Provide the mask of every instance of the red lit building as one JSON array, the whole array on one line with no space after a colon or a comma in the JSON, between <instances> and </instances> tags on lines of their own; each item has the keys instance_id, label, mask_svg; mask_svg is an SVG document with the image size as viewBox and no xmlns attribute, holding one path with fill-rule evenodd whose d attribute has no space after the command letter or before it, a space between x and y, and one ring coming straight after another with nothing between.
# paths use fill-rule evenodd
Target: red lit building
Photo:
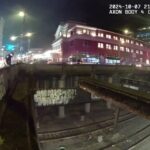
<instances>
[{"instance_id":1,"label":"red lit building","mask_svg":"<svg viewBox=\"0 0 150 150\"><path fill-rule=\"evenodd\" d=\"M75 60L79 59L85 62L97 63L98 59L100 64L115 64L119 63L124 64L133 64L138 63L145 64L149 64L150 54L150 48L147 44L142 41L133 38L117 33L97 28L88 26L87 25L73 22L68 22L68 23L61 25L59 25L55 34L55 40L52 44L52 49L57 51L57 61L68 61L72 58L77 59Z\"/></svg>"}]
</instances>

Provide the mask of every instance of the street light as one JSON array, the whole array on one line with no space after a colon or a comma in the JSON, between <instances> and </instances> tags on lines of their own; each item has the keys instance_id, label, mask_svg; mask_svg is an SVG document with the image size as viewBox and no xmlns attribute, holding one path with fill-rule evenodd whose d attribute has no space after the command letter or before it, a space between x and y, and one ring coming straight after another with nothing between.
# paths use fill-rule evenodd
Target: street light
<instances>
[{"instance_id":1,"label":"street light","mask_svg":"<svg viewBox=\"0 0 150 150\"><path fill-rule=\"evenodd\" d=\"M128 29L125 29L124 31L124 35L125 33L126 35L130 33Z\"/></svg>"},{"instance_id":2,"label":"street light","mask_svg":"<svg viewBox=\"0 0 150 150\"><path fill-rule=\"evenodd\" d=\"M14 36L14 35L10 37L11 42L12 41L16 41L16 40L21 38L21 39L26 37L28 44L27 51L29 51L30 50L31 38L33 35L33 33L32 32L28 32L23 35L22 34L19 36Z\"/></svg>"},{"instance_id":3,"label":"street light","mask_svg":"<svg viewBox=\"0 0 150 150\"><path fill-rule=\"evenodd\" d=\"M17 14L21 17L24 17L25 16L25 12L23 11L21 11Z\"/></svg>"},{"instance_id":4,"label":"street light","mask_svg":"<svg viewBox=\"0 0 150 150\"><path fill-rule=\"evenodd\" d=\"M134 33L128 29L124 29L123 32L124 34L128 36L133 37Z\"/></svg>"},{"instance_id":5,"label":"street light","mask_svg":"<svg viewBox=\"0 0 150 150\"><path fill-rule=\"evenodd\" d=\"M28 51L29 53L31 42L31 38L33 34L34 33L28 32L24 35L28 38Z\"/></svg>"},{"instance_id":6,"label":"street light","mask_svg":"<svg viewBox=\"0 0 150 150\"><path fill-rule=\"evenodd\" d=\"M34 33L28 32L24 35L27 37L31 37L33 34Z\"/></svg>"},{"instance_id":7,"label":"street light","mask_svg":"<svg viewBox=\"0 0 150 150\"><path fill-rule=\"evenodd\" d=\"M15 41L17 38L17 36L11 36L10 39L11 41Z\"/></svg>"}]
</instances>

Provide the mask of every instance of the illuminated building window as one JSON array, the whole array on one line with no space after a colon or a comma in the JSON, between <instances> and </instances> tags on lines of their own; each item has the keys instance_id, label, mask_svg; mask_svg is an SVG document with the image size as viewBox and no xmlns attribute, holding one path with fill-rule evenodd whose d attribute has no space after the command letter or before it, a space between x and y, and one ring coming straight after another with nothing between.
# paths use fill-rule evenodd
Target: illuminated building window
<instances>
[{"instance_id":1,"label":"illuminated building window","mask_svg":"<svg viewBox=\"0 0 150 150\"><path fill-rule=\"evenodd\" d=\"M70 33L67 33L67 38L68 38L72 35Z\"/></svg>"},{"instance_id":2,"label":"illuminated building window","mask_svg":"<svg viewBox=\"0 0 150 150\"><path fill-rule=\"evenodd\" d=\"M88 34L91 32L88 30L85 32Z\"/></svg>"},{"instance_id":3,"label":"illuminated building window","mask_svg":"<svg viewBox=\"0 0 150 150\"><path fill-rule=\"evenodd\" d=\"M139 54L139 50L136 50L136 53Z\"/></svg>"},{"instance_id":4,"label":"illuminated building window","mask_svg":"<svg viewBox=\"0 0 150 150\"><path fill-rule=\"evenodd\" d=\"M80 35L82 34L82 30L78 29L77 29L76 33Z\"/></svg>"},{"instance_id":5,"label":"illuminated building window","mask_svg":"<svg viewBox=\"0 0 150 150\"><path fill-rule=\"evenodd\" d=\"M150 62L147 58L146 63L147 64L148 64L149 66Z\"/></svg>"},{"instance_id":6,"label":"illuminated building window","mask_svg":"<svg viewBox=\"0 0 150 150\"><path fill-rule=\"evenodd\" d=\"M143 45L144 44L140 43L140 46L143 47Z\"/></svg>"},{"instance_id":7,"label":"illuminated building window","mask_svg":"<svg viewBox=\"0 0 150 150\"><path fill-rule=\"evenodd\" d=\"M109 39L111 39L111 35L107 34L106 33L106 38Z\"/></svg>"},{"instance_id":8,"label":"illuminated building window","mask_svg":"<svg viewBox=\"0 0 150 150\"><path fill-rule=\"evenodd\" d=\"M114 41L115 40L118 40L118 37L117 36L113 36Z\"/></svg>"},{"instance_id":9,"label":"illuminated building window","mask_svg":"<svg viewBox=\"0 0 150 150\"><path fill-rule=\"evenodd\" d=\"M106 44L106 49L112 50L111 49L111 45L110 44Z\"/></svg>"},{"instance_id":10,"label":"illuminated building window","mask_svg":"<svg viewBox=\"0 0 150 150\"><path fill-rule=\"evenodd\" d=\"M65 34L64 32L63 37L67 37L66 32Z\"/></svg>"},{"instance_id":11,"label":"illuminated building window","mask_svg":"<svg viewBox=\"0 0 150 150\"><path fill-rule=\"evenodd\" d=\"M124 38L120 38L121 43L123 44L125 42Z\"/></svg>"},{"instance_id":12,"label":"illuminated building window","mask_svg":"<svg viewBox=\"0 0 150 150\"><path fill-rule=\"evenodd\" d=\"M118 50L118 46L116 45L114 45L113 49L117 51Z\"/></svg>"},{"instance_id":13,"label":"illuminated building window","mask_svg":"<svg viewBox=\"0 0 150 150\"><path fill-rule=\"evenodd\" d=\"M140 58L140 62L142 63L143 62L143 58Z\"/></svg>"},{"instance_id":14,"label":"illuminated building window","mask_svg":"<svg viewBox=\"0 0 150 150\"><path fill-rule=\"evenodd\" d=\"M102 33L98 33L98 37L104 37L104 34Z\"/></svg>"},{"instance_id":15,"label":"illuminated building window","mask_svg":"<svg viewBox=\"0 0 150 150\"><path fill-rule=\"evenodd\" d=\"M133 51L135 50L131 49L131 53L135 52Z\"/></svg>"},{"instance_id":16,"label":"illuminated building window","mask_svg":"<svg viewBox=\"0 0 150 150\"><path fill-rule=\"evenodd\" d=\"M136 43L137 47L139 44L137 41Z\"/></svg>"},{"instance_id":17,"label":"illuminated building window","mask_svg":"<svg viewBox=\"0 0 150 150\"><path fill-rule=\"evenodd\" d=\"M140 54L143 55L143 51L140 51Z\"/></svg>"},{"instance_id":18,"label":"illuminated building window","mask_svg":"<svg viewBox=\"0 0 150 150\"><path fill-rule=\"evenodd\" d=\"M128 48L126 48L126 52L130 52L130 49Z\"/></svg>"},{"instance_id":19,"label":"illuminated building window","mask_svg":"<svg viewBox=\"0 0 150 150\"><path fill-rule=\"evenodd\" d=\"M98 48L104 48L104 44L102 43L98 43Z\"/></svg>"},{"instance_id":20,"label":"illuminated building window","mask_svg":"<svg viewBox=\"0 0 150 150\"><path fill-rule=\"evenodd\" d=\"M120 41L124 41L124 38L120 38Z\"/></svg>"},{"instance_id":21,"label":"illuminated building window","mask_svg":"<svg viewBox=\"0 0 150 150\"><path fill-rule=\"evenodd\" d=\"M131 40L131 44L134 44L134 41Z\"/></svg>"},{"instance_id":22,"label":"illuminated building window","mask_svg":"<svg viewBox=\"0 0 150 150\"><path fill-rule=\"evenodd\" d=\"M120 51L124 51L124 47L120 47Z\"/></svg>"},{"instance_id":23,"label":"illuminated building window","mask_svg":"<svg viewBox=\"0 0 150 150\"><path fill-rule=\"evenodd\" d=\"M96 32L95 31L91 31L90 34L91 36L95 37L96 36Z\"/></svg>"},{"instance_id":24,"label":"illuminated building window","mask_svg":"<svg viewBox=\"0 0 150 150\"><path fill-rule=\"evenodd\" d=\"M127 39L126 38L126 43L130 43L131 42Z\"/></svg>"},{"instance_id":25,"label":"illuminated building window","mask_svg":"<svg viewBox=\"0 0 150 150\"><path fill-rule=\"evenodd\" d=\"M86 33L87 32L86 29L83 29L83 33Z\"/></svg>"}]
</instances>

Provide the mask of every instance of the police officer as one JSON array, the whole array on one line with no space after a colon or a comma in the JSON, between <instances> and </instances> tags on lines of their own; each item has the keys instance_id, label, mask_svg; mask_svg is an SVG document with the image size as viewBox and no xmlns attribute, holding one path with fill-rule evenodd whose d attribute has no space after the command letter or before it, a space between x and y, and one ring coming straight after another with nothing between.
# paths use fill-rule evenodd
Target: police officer
<instances>
[{"instance_id":1,"label":"police officer","mask_svg":"<svg viewBox=\"0 0 150 150\"><path fill-rule=\"evenodd\" d=\"M11 53L7 55L6 58L6 63L9 65L11 65L11 58L13 57L13 53Z\"/></svg>"}]
</instances>

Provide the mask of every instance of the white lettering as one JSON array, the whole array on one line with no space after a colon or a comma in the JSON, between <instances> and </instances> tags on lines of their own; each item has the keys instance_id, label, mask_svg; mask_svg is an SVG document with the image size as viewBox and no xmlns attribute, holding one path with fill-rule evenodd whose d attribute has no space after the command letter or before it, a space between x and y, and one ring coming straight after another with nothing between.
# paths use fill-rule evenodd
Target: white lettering
<instances>
[{"instance_id":1,"label":"white lettering","mask_svg":"<svg viewBox=\"0 0 150 150\"><path fill-rule=\"evenodd\" d=\"M109 14L122 14L122 10L111 10L110 9Z\"/></svg>"},{"instance_id":2,"label":"white lettering","mask_svg":"<svg viewBox=\"0 0 150 150\"><path fill-rule=\"evenodd\" d=\"M125 14L132 14L130 15L134 14L137 14L138 11L136 10L125 10Z\"/></svg>"}]
</instances>

